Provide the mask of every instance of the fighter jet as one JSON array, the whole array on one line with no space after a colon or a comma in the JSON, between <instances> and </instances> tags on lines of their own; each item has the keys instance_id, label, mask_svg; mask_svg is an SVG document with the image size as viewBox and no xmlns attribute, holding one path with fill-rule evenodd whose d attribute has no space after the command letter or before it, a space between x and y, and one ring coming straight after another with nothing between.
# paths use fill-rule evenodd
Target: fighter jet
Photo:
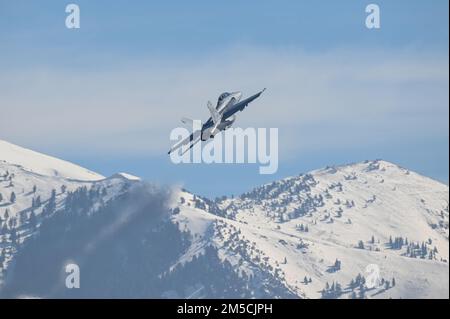
<instances>
[{"instance_id":1,"label":"fighter jet","mask_svg":"<svg viewBox=\"0 0 450 319\"><path fill-rule=\"evenodd\" d=\"M263 90L241 101L242 96L241 92L227 92L220 94L215 108L209 100L207 104L210 114L209 119L202 125L201 129L191 133L190 136L178 142L169 150L168 155L183 146L188 144L188 147L181 153L183 154L193 147L197 143L200 141L206 141L211 138L213 138L218 133L227 129L232 126L236 119L236 113L245 109L249 104L251 102L259 97L266 89L264 88ZM187 125L193 125L193 120L186 118L182 118L181 122Z\"/></svg>"}]
</instances>

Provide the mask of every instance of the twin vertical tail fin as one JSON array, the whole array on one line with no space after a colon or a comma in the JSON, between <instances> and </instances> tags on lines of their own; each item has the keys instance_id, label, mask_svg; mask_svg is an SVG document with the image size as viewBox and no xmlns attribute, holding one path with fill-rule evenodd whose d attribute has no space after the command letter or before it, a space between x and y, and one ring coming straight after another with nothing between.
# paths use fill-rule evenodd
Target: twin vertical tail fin
<instances>
[{"instance_id":1,"label":"twin vertical tail fin","mask_svg":"<svg viewBox=\"0 0 450 319\"><path fill-rule=\"evenodd\" d=\"M221 119L221 116L219 112L215 109L210 101L208 101L207 106L210 112L211 116L211 117L213 121L216 126L220 123Z\"/></svg>"},{"instance_id":2,"label":"twin vertical tail fin","mask_svg":"<svg viewBox=\"0 0 450 319\"><path fill-rule=\"evenodd\" d=\"M214 125L210 132L210 133L212 137L218 132L216 132L218 127L221 122L222 118L222 116L213 106L211 102L209 101L208 100L207 106L210 112Z\"/></svg>"}]
</instances>

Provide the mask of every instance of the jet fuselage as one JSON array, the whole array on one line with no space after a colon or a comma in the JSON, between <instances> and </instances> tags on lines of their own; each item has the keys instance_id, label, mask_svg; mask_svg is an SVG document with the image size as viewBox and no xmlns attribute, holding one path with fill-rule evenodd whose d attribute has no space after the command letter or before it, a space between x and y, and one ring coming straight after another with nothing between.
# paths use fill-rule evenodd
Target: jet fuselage
<instances>
[{"instance_id":1,"label":"jet fuselage","mask_svg":"<svg viewBox=\"0 0 450 319\"><path fill-rule=\"evenodd\" d=\"M260 96L263 92L260 92L241 101L242 93L240 92L235 92L231 93L224 93L219 97L216 109L222 116L222 119L215 132L211 132L214 126L214 122L211 116L202 126L201 140L205 141L215 135L219 132L224 130L230 127L234 123L236 113L243 110L248 104Z\"/></svg>"}]
</instances>

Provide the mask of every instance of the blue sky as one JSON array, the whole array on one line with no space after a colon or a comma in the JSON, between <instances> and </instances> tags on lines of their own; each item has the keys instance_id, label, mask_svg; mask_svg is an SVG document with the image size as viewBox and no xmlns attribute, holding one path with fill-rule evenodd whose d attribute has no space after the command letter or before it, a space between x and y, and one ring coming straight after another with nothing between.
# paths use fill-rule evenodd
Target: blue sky
<instances>
[{"instance_id":1,"label":"blue sky","mask_svg":"<svg viewBox=\"0 0 450 319\"><path fill-rule=\"evenodd\" d=\"M126 171L153 181L164 183L182 183L190 190L210 196L243 192L258 184L328 165L383 158L448 183L448 0L387 1L132 1L71 1L81 7L81 27L78 31L65 29L65 1L0 1L0 138L78 163L106 175L119 171ZM258 165L173 165L165 154L170 145L169 133L183 115L203 119L207 116L206 101L216 99L220 92L240 90L247 96L264 87L269 87L264 96L238 118L238 126L278 127L280 132L280 161L278 173L270 176L258 175ZM381 30L368 30L365 26L365 5L376 2L381 8Z\"/></svg>"}]
</instances>

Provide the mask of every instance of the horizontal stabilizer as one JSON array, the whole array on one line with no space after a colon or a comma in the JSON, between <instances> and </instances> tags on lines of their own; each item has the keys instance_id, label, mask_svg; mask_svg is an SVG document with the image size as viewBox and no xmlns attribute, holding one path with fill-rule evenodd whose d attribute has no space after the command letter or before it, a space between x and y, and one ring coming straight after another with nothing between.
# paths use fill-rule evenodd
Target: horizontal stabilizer
<instances>
[{"instance_id":1,"label":"horizontal stabilizer","mask_svg":"<svg viewBox=\"0 0 450 319\"><path fill-rule=\"evenodd\" d=\"M180 119L182 120L181 121L182 123L191 127L193 126L193 120L189 118L184 117Z\"/></svg>"},{"instance_id":2,"label":"horizontal stabilizer","mask_svg":"<svg viewBox=\"0 0 450 319\"><path fill-rule=\"evenodd\" d=\"M179 141L174 145L171 148L168 152L168 154L170 154L178 149L183 146L188 147L181 153L183 154L188 150L194 146L195 144L201 140L201 130L196 130L198 131L195 131L185 138L183 140Z\"/></svg>"}]
</instances>

